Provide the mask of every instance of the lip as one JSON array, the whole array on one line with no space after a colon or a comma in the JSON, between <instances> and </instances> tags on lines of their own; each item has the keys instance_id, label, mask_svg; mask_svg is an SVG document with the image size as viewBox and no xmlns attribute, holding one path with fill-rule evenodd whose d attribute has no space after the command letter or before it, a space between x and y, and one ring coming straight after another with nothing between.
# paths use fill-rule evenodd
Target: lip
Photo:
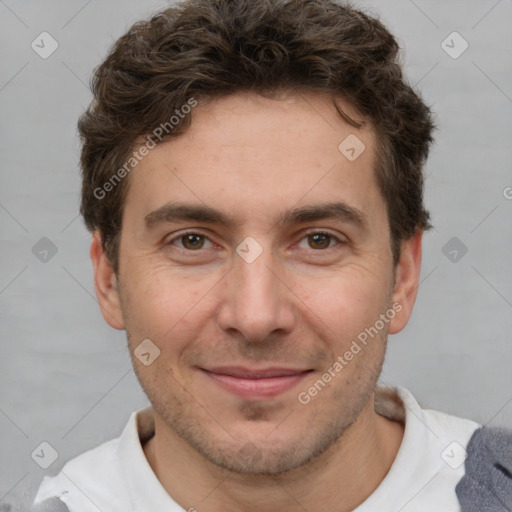
<instances>
[{"instance_id":1,"label":"lip","mask_svg":"<svg viewBox=\"0 0 512 512\"><path fill-rule=\"evenodd\" d=\"M201 368L202 372L210 379L224 389L236 395L246 399L257 399L274 397L283 393L291 389L307 376L312 370L281 368L276 367L261 369L249 369L241 367L218 367L209 369Z\"/></svg>"}]
</instances>

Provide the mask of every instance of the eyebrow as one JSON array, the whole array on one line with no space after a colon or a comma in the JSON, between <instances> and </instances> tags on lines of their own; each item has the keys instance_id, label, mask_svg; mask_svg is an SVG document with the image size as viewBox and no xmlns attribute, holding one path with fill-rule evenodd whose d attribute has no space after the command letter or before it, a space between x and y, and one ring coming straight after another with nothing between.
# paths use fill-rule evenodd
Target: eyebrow
<instances>
[{"instance_id":1,"label":"eyebrow","mask_svg":"<svg viewBox=\"0 0 512 512\"><path fill-rule=\"evenodd\" d=\"M146 230L150 230L161 224L182 221L194 221L222 225L232 229L241 225L241 221L207 205L197 205L178 202L170 202L147 214L144 219ZM276 224L282 226L322 220L332 219L350 223L360 228L367 228L369 224L367 216L363 211L341 202L326 203L295 208L283 213Z\"/></svg>"}]
</instances>

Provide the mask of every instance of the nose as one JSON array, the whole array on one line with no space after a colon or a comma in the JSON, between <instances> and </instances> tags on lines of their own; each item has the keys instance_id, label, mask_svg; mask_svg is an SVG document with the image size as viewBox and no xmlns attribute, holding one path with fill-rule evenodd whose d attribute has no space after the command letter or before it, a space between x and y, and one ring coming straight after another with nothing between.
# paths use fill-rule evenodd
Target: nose
<instances>
[{"instance_id":1,"label":"nose","mask_svg":"<svg viewBox=\"0 0 512 512\"><path fill-rule=\"evenodd\" d=\"M254 261L250 263L235 253L233 267L227 278L218 312L218 323L220 328L231 335L246 343L267 343L271 337L287 334L292 331L296 321L296 315L293 303L293 293L287 286L284 278L278 271L270 250L263 250L262 254Z\"/></svg>"}]
</instances>

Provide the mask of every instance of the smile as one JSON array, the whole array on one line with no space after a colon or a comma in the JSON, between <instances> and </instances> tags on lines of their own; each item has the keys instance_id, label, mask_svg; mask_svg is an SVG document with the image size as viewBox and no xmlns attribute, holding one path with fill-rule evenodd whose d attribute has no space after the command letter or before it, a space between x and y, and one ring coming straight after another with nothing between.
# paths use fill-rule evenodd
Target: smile
<instances>
[{"instance_id":1,"label":"smile","mask_svg":"<svg viewBox=\"0 0 512 512\"><path fill-rule=\"evenodd\" d=\"M312 370L276 368L270 368L259 370L251 370L239 367L223 367L206 370L202 368L202 372L210 379L220 387L228 391L245 399L257 399L274 397L291 389L306 377Z\"/></svg>"}]
</instances>

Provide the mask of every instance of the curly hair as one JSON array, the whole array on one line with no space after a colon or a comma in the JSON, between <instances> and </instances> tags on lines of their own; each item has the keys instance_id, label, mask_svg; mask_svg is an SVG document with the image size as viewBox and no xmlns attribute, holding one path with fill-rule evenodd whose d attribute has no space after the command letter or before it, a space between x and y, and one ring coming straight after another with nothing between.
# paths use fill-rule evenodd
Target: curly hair
<instances>
[{"instance_id":1,"label":"curly hair","mask_svg":"<svg viewBox=\"0 0 512 512\"><path fill-rule=\"evenodd\" d=\"M399 58L399 46L395 39L379 20L364 13L347 3L341 4L333 0L186 0L134 25L115 42L104 62L95 70L92 81L93 101L77 123L82 142L81 161L82 178L81 213L90 232L99 230L106 255L117 273L124 200L129 182L128 178L112 183L112 177L124 177L127 173L126 163L141 137L156 143L181 135L190 125L193 114L181 115L178 123L162 137L155 137L156 127L168 125L170 117L193 99L201 104L241 91L248 91L271 97L283 91L307 91L328 94L342 118L357 128L369 121L376 134L377 143L375 172L377 183L387 206L392 251L395 264L399 261L401 243L420 231L430 229L429 215L423 204L423 165L428 156L434 125L432 112L404 78ZM345 99L362 117L362 123L351 119L335 102L336 97Z\"/></svg>"}]
</instances>

